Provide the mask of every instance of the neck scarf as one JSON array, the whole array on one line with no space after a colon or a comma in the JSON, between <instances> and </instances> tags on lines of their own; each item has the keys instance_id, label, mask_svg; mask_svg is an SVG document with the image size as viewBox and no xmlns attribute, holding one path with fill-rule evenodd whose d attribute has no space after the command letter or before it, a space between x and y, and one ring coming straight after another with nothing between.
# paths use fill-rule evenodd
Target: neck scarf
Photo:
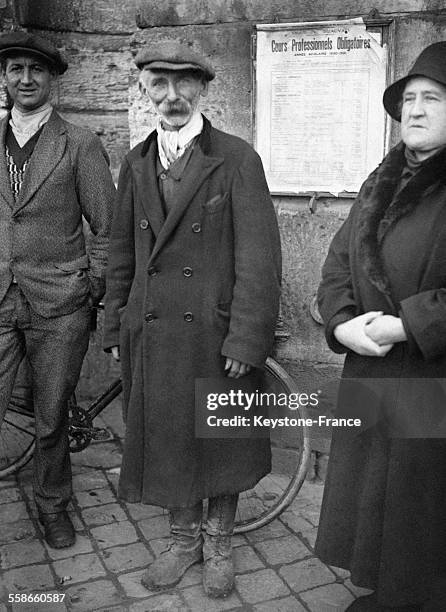
<instances>
[{"instance_id":1,"label":"neck scarf","mask_svg":"<svg viewBox=\"0 0 446 612\"><path fill-rule=\"evenodd\" d=\"M11 117L9 123L19 146L23 147L30 138L48 121L53 109L52 105L47 102L47 103L32 111L24 113L14 106L11 111Z\"/></svg>"},{"instance_id":2,"label":"neck scarf","mask_svg":"<svg viewBox=\"0 0 446 612\"><path fill-rule=\"evenodd\" d=\"M162 165L166 169L177 159L182 155L195 137L200 134L203 128L203 118L200 112L195 112L188 123L179 129L172 129L170 125L168 128L163 126L162 119L159 117L156 129L157 131L158 153Z\"/></svg>"}]
</instances>

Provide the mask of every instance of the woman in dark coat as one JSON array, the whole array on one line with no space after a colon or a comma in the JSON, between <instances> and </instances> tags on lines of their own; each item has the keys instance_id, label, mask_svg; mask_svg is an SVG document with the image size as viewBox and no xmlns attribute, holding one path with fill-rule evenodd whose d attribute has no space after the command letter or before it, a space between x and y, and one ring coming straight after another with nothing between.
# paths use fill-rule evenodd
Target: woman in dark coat
<instances>
[{"instance_id":1,"label":"woman in dark coat","mask_svg":"<svg viewBox=\"0 0 446 612\"><path fill-rule=\"evenodd\" d=\"M349 412L363 419L363 429L356 435L346 430L334 432L316 550L323 562L350 570L353 584L374 590L373 594L358 598L348 609L352 611L413 610L446 611L446 601L440 601L446 587L446 442L444 438L446 351L446 41L429 46L418 58L408 75L390 86L384 94L384 106L392 117L401 122L402 142L389 152L380 166L366 179L347 219L332 242L324 267L319 292L319 306L326 325L327 342L334 352L347 352L338 402L338 413Z\"/></svg>"}]
</instances>

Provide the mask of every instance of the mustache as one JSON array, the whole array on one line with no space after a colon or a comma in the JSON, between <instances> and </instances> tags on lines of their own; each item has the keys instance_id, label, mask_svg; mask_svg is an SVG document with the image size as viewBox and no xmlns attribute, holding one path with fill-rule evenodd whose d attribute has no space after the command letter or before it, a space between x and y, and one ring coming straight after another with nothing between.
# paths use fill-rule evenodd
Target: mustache
<instances>
[{"instance_id":1,"label":"mustache","mask_svg":"<svg viewBox=\"0 0 446 612\"><path fill-rule=\"evenodd\" d=\"M171 102L166 102L164 112L174 115L175 114L181 114L185 113L189 111L189 106L184 102L180 100L179 101Z\"/></svg>"}]
</instances>

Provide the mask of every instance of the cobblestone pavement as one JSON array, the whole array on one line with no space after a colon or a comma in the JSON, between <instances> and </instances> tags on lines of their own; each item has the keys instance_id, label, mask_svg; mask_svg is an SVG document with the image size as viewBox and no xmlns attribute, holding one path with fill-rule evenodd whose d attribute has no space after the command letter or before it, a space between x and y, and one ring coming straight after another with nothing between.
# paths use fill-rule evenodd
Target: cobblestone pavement
<instances>
[{"instance_id":1,"label":"cobblestone pavement","mask_svg":"<svg viewBox=\"0 0 446 612\"><path fill-rule=\"evenodd\" d=\"M306 482L290 508L271 524L257 531L234 537L236 572L236 591L225 600L209 600L202 591L200 566L191 567L177 588L161 594L148 592L140 583L140 577L146 566L164 547L168 533L167 515L158 507L120 502L115 496L121 455L122 424L118 402L107 410L95 422L107 427L113 435L109 441L94 443L84 451L73 456L73 480L75 497L69 509L78 534L75 547L55 551L44 544L32 497L30 468L23 469L18 478L0 482L0 612L58 612L66 610L91 612L96 610L138 612L216 612L227 610L254 612L342 612L357 595L369 592L351 585L348 572L324 565L313 554L323 486ZM57 603L8 603L8 594L34 594L65 593L64 601Z\"/></svg>"}]
</instances>

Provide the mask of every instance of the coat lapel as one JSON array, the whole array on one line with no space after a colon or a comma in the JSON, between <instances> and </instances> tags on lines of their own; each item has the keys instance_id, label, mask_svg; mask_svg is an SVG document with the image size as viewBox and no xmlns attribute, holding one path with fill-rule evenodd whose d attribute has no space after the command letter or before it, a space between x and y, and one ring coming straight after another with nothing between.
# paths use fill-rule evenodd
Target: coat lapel
<instances>
[{"instance_id":1,"label":"coat lapel","mask_svg":"<svg viewBox=\"0 0 446 612\"><path fill-rule=\"evenodd\" d=\"M134 163L133 168L136 177L136 181L139 187L138 192L138 196L142 207L146 214L155 237L157 237L165 221L165 216L158 187L158 180L156 170L157 145L156 142L156 132L152 132L144 144L140 158Z\"/></svg>"},{"instance_id":2,"label":"coat lapel","mask_svg":"<svg viewBox=\"0 0 446 612\"><path fill-rule=\"evenodd\" d=\"M360 208L356 240L358 257L363 270L372 284L390 299L389 281L386 276L380 254L382 241L388 231L401 217L410 213L418 204L423 195L427 193L439 180L446 182L446 149L427 161L423 166L406 184L403 189L398 191L401 174L405 164L404 144L401 143L392 149L374 173L367 179L358 197ZM428 268L425 273L425 278L430 273ZM436 226L440 230L440 223Z\"/></svg>"},{"instance_id":3,"label":"coat lapel","mask_svg":"<svg viewBox=\"0 0 446 612\"><path fill-rule=\"evenodd\" d=\"M38 140L26 170L24 180L15 207L15 212L21 210L31 199L35 193L51 173L60 161L64 153L66 146L66 128L56 111L53 111Z\"/></svg>"},{"instance_id":4,"label":"coat lapel","mask_svg":"<svg viewBox=\"0 0 446 612\"><path fill-rule=\"evenodd\" d=\"M193 198L203 183L214 170L224 162L223 158L212 157L204 154L200 145L200 139L195 146L182 180L182 190L180 198L170 212L165 221L156 240L150 259L152 261L165 244L177 226Z\"/></svg>"},{"instance_id":5,"label":"coat lapel","mask_svg":"<svg viewBox=\"0 0 446 612\"><path fill-rule=\"evenodd\" d=\"M11 187L9 174L7 166L6 153L6 132L10 116L9 114L3 118L0 123L0 193L3 200L11 209L14 205L14 196Z\"/></svg>"}]
</instances>

